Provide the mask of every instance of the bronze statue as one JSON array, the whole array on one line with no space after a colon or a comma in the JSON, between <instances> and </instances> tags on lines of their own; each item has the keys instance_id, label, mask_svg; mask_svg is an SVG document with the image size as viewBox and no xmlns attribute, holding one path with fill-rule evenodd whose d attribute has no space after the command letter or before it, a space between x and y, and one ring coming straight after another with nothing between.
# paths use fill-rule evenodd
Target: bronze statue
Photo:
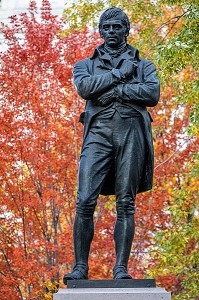
<instances>
[{"instance_id":1,"label":"bronze statue","mask_svg":"<svg viewBox=\"0 0 199 300\"><path fill-rule=\"evenodd\" d=\"M130 28L129 20L126 14L119 8L113 7L103 12L100 18L99 31L104 43L96 48L92 56L76 63L74 67L74 82L78 93L86 102L85 111L80 115L80 120L84 125L84 136L80 160L76 212L74 224L74 247L76 264L72 272L64 275L64 281L66 285L68 280L79 279L88 279L88 259L90 248L94 233L93 216L99 194L107 195L116 194L116 202L117 218L114 231L114 238L116 254L116 261L113 271L113 279L131 279L132 277L128 274L127 267L134 234L134 219L136 194L151 189L152 185L154 155L151 131L151 116L145 108L155 106L158 102L160 93L159 88L159 82L154 64L146 59L140 58L138 50L127 43L127 38Z\"/></svg>"}]
</instances>

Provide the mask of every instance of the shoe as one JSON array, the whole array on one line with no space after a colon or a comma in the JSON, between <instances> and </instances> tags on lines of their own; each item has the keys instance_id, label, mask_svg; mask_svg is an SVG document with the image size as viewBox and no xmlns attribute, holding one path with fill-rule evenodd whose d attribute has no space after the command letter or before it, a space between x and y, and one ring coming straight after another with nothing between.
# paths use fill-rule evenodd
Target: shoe
<instances>
[{"instance_id":1,"label":"shoe","mask_svg":"<svg viewBox=\"0 0 199 300\"><path fill-rule=\"evenodd\" d=\"M115 268L114 266L113 273L113 279L132 279L131 275L129 275L125 266L116 266Z\"/></svg>"},{"instance_id":2,"label":"shoe","mask_svg":"<svg viewBox=\"0 0 199 300\"><path fill-rule=\"evenodd\" d=\"M68 285L67 284L67 281L70 280L79 280L83 279L87 280L88 278L88 269L84 268L85 267L79 266L78 265L74 267L72 272L64 275L63 280L64 284Z\"/></svg>"}]
</instances>

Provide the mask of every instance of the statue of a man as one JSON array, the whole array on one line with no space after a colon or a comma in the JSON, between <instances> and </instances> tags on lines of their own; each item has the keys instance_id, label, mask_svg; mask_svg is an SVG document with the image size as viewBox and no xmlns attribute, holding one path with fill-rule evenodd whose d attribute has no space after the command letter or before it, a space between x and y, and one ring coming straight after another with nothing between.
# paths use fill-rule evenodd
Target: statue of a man
<instances>
[{"instance_id":1,"label":"statue of a man","mask_svg":"<svg viewBox=\"0 0 199 300\"><path fill-rule=\"evenodd\" d=\"M64 281L66 285L68 280L79 279L88 279L88 260L90 248L94 233L93 216L99 194L108 195L115 194L117 215L114 231L114 237L116 256L116 261L113 270L113 279L131 279L132 277L128 274L127 267L134 234L134 219L136 194L151 189L153 172L153 146L151 132L151 117L146 108L155 106L158 102L160 93L159 88L159 82L154 64L147 60L140 57L138 50L127 43L127 38L130 28L129 20L126 14L119 8L113 7L102 13L99 23L99 31L104 43L96 48L92 56L76 63L74 67L74 82L78 93L86 102L85 111L80 115L80 120L84 125L84 136L80 160L76 212L74 224L74 247L76 264L72 272L64 275Z\"/></svg>"}]
</instances>

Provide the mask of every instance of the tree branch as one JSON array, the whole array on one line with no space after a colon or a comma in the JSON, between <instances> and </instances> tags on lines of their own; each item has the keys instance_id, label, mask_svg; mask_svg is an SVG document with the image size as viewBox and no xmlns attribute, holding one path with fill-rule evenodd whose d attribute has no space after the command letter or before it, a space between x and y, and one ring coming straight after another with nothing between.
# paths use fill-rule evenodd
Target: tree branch
<instances>
[{"instance_id":1,"label":"tree branch","mask_svg":"<svg viewBox=\"0 0 199 300\"><path fill-rule=\"evenodd\" d=\"M161 163L154 168L154 171L158 168L165 164L169 161L179 152L182 147L192 139L192 137L190 137L186 139L182 145L181 143L181 146L169 157Z\"/></svg>"},{"instance_id":2,"label":"tree branch","mask_svg":"<svg viewBox=\"0 0 199 300\"><path fill-rule=\"evenodd\" d=\"M157 28L157 32L159 32L163 27L168 26L172 24L171 28L168 31L158 44L159 46L162 43L171 32L172 30L180 19L187 13L188 13L188 9L187 11L183 12L181 15L173 17L167 21L165 22Z\"/></svg>"}]
</instances>

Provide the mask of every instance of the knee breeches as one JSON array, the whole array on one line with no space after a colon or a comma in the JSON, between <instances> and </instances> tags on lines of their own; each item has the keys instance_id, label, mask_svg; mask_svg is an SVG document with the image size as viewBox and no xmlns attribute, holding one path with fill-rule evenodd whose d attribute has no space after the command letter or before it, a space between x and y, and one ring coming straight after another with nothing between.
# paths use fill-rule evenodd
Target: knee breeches
<instances>
[{"instance_id":1,"label":"knee breeches","mask_svg":"<svg viewBox=\"0 0 199 300\"><path fill-rule=\"evenodd\" d=\"M113 164L115 167L115 184L116 206L118 215L134 214L135 210L134 202L143 172L145 160L145 142L141 118L139 117L121 118L117 111L111 119L104 119L96 118L93 122L89 130L89 133L84 141L80 159L77 200L77 205L76 209L78 213L88 216L93 215L97 201L97 199L107 175Z\"/></svg>"}]
</instances>

